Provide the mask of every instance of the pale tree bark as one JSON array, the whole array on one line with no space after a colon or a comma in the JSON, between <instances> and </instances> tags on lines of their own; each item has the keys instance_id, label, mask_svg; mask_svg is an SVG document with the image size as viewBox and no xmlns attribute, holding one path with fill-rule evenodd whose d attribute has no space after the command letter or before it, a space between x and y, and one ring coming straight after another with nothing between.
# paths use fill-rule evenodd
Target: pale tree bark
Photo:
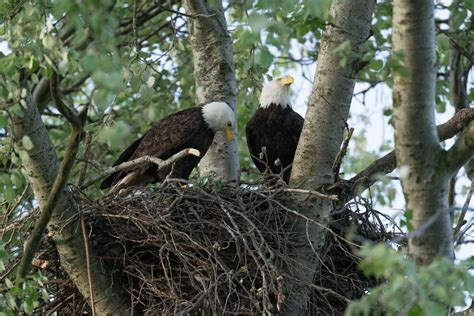
<instances>
[{"instance_id":1,"label":"pale tree bark","mask_svg":"<svg viewBox=\"0 0 474 316\"><path fill-rule=\"evenodd\" d=\"M232 47L232 41L228 31L221 1L188 0L184 2L185 11L190 15L189 19L190 39L192 47L196 85L196 97L198 105L216 101L226 102L236 113L236 83ZM224 134L218 131L211 147L199 165L201 171L205 174L215 174L226 182L236 182L239 177L239 166L237 138L230 144L226 144Z\"/></svg>"},{"instance_id":2,"label":"pale tree bark","mask_svg":"<svg viewBox=\"0 0 474 316\"><path fill-rule=\"evenodd\" d=\"M394 88L393 93L396 155L398 168L401 178L407 209L413 212L412 226L414 230L409 237L409 252L420 264L427 264L440 256L453 257L453 246L452 225L448 203L448 183L450 178L473 154L474 124L470 124L464 134L447 153L441 148L434 118L436 72L435 41L434 4L432 0L413 1L409 0L396 0L394 4L393 33L393 53L402 55L402 64L409 74L394 70Z\"/></svg>"},{"instance_id":3,"label":"pale tree bark","mask_svg":"<svg viewBox=\"0 0 474 316\"><path fill-rule=\"evenodd\" d=\"M58 172L59 162L52 143L35 104L31 96L26 99L25 107L21 117L14 117L12 129L17 151L22 153L21 158L36 199L41 209L45 206L53 183ZM86 258L84 245L78 220L78 210L72 198L65 187L63 188L56 205L53 216L50 221L48 227L49 231L52 236L61 259L61 265L68 274L84 297L89 300L89 285L86 267ZM99 315L129 315L129 301L124 291L113 284L111 277L111 272L100 265L95 251L91 250L91 261L92 287L95 297L95 309ZM31 141L34 147L30 150L21 147L22 140L26 135Z\"/></svg>"},{"instance_id":4,"label":"pale tree bark","mask_svg":"<svg viewBox=\"0 0 474 316\"><path fill-rule=\"evenodd\" d=\"M314 189L327 184L332 184L335 179L332 167L343 140L343 135L349 113L350 106L357 73L360 67L362 54L362 44L370 37L370 23L375 3L374 0L349 0L345 1L334 1L330 13L335 20L326 27L321 44L314 84L309 100L303 129L299 142L293 165L290 181L290 186L295 188ZM291 252L296 262L295 271L298 276L296 280L285 280L288 290L284 313L294 315L302 315L306 314L310 293L310 286L316 273L319 269L323 255L321 251L324 244L327 231L327 226L333 203L327 199L314 199L302 201L298 208L304 216L317 221L323 225L316 225L300 219L294 230L297 247ZM348 41L351 46L351 53L348 57L345 67L340 65L341 58L333 51L340 45Z\"/></svg>"}]
</instances>

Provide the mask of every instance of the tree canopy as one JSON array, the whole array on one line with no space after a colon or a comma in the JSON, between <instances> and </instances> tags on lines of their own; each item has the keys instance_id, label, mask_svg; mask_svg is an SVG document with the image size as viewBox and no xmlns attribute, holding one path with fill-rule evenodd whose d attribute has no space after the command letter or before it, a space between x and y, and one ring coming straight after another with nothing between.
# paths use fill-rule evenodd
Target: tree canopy
<instances>
[{"instance_id":1,"label":"tree canopy","mask_svg":"<svg viewBox=\"0 0 474 316\"><path fill-rule=\"evenodd\" d=\"M334 13L340 2L303 0L207 1L144 1L136 0L74 1L68 0L20 1L10 0L0 3L0 218L2 222L0 229L0 307L11 314L22 310L31 315L41 300L48 302L47 279L39 272L27 273L23 285L15 284L13 274L23 253L23 244L37 221L40 208L67 206L71 196L61 194L65 182L82 191L91 201L103 195L96 182L86 188L84 184L105 170L125 147L139 137L155 122L167 115L205 102L198 92L204 84L235 76L236 87L227 89L223 98L235 103L238 132L238 158L241 182L255 183L260 177L252 163L244 136L245 125L258 107L258 97L263 84L274 77L293 74L298 81L292 91L293 106L304 108L309 101L300 96L309 96L316 80L312 77L327 43L335 43L332 36L348 37L325 51L339 63L333 69L349 72L345 76L356 83L356 89L348 95L347 120L329 122L336 131L340 122L340 136L348 137L349 128L361 121L365 126L354 131L348 139L348 153L342 158L340 170L328 184L318 180L303 188L344 195L339 204L325 201L331 211L354 199L369 199L375 207L393 213L393 208L401 208L400 216L381 226L400 227L405 233L413 230L413 210L406 206L398 184L400 172L388 175L395 167L394 141L389 136L378 149L368 145L373 139L374 119L362 111L349 110L352 100L381 113L384 127L391 131L395 120L392 102L377 103L376 92L391 94L395 77L402 81L410 74L403 51L394 50L392 43L394 6L391 1L367 2L368 7L373 6L370 29L358 43L361 33L354 34L340 26L350 25L354 16ZM454 266L451 261L442 259L422 268L404 257L405 253L367 246L362 248L362 269L372 276L388 281L369 295L350 306L347 313L370 313L370 307L379 304L391 314L406 307L406 315L443 314L446 306L463 305L463 290L473 299L474 281L467 271L472 268L471 259ZM433 85L436 114L457 113L452 122L437 129L441 142L460 133L474 117L471 106L474 95L472 80L473 52L473 1L454 1L434 2L435 73ZM449 183L448 205L454 233L455 250L472 240L471 178L474 174L474 164L472 159L461 172L454 172ZM215 46L224 45L207 33L192 40L202 26L192 23L214 21L229 38L230 60L205 59ZM69 161L70 165L56 191L51 189L61 164ZM217 180L204 177L199 168L194 175L195 183L221 185ZM40 156L51 165L47 171L31 162ZM453 272L448 279L436 279L436 271ZM420 299L408 306L407 293ZM219 73L227 61L231 75ZM199 40L205 46L202 55L197 55ZM74 258L69 264L85 263L85 258ZM76 281L85 286L88 282L85 274ZM60 225L60 220L53 215L50 225ZM198 69L197 58L209 68ZM81 238L73 245L83 248ZM339 86L331 89L343 96ZM303 178L310 169L300 169ZM75 205L68 214L78 214ZM440 150L450 147L442 142ZM356 21L364 20L361 12ZM443 123L451 115L443 115ZM406 283L406 276L414 281Z\"/></svg>"}]
</instances>

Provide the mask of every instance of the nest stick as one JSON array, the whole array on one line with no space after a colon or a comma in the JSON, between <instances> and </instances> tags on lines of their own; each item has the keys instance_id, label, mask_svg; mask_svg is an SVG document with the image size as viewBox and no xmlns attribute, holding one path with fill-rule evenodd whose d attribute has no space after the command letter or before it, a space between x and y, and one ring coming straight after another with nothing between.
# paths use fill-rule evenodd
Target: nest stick
<instances>
[{"instance_id":1,"label":"nest stick","mask_svg":"<svg viewBox=\"0 0 474 316\"><path fill-rule=\"evenodd\" d=\"M199 150L192 148L187 148L175 154L166 160L163 160L156 157L150 156L145 156L129 161L123 163L116 166L110 168L106 170L97 176L93 178L80 187L81 191L85 189L99 180L116 172L132 167L140 165L147 163L155 163L158 167L158 171L167 167L168 167L177 161L184 158L189 155L200 157L200 153Z\"/></svg>"}]
</instances>

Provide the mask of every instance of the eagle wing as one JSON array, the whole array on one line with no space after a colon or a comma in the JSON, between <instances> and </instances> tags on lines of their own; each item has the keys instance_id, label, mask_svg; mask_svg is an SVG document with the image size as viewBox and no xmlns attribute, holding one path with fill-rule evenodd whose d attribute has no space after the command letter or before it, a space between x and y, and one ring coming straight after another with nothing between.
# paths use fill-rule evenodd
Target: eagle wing
<instances>
[{"instance_id":1,"label":"eagle wing","mask_svg":"<svg viewBox=\"0 0 474 316\"><path fill-rule=\"evenodd\" d=\"M164 118L147 131L141 138L137 140L122 153L114 164L114 166L124 162L139 158L146 155L157 157L161 159L166 159L175 153L184 148L188 140L198 131L202 121L201 108L191 108L176 113ZM118 182L130 173L138 170L143 172L150 166L146 164L136 167L132 167L113 174L103 181L100 188L105 189Z\"/></svg>"},{"instance_id":2,"label":"eagle wing","mask_svg":"<svg viewBox=\"0 0 474 316\"><path fill-rule=\"evenodd\" d=\"M146 134L140 138L136 140L126 149L121 153L117 160L113 163L112 167L116 166L124 162L129 161L139 145ZM120 172L116 172L111 175L101 182L100 189L105 189L111 186L119 173Z\"/></svg>"},{"instance_id":3,"label":"eagle wing","mask_svg":"<svg viewBox=\"0 0 474 316\"><path fill-rule=\"evenodd\" d=\"M299 115L298 113L293 110L291 110L288 114L284 125L285 129L290 133L287 134L291 135L292 141L293 143L297 145L303 128L304 122L304 118Z\"/></svg>"}]
</instances>

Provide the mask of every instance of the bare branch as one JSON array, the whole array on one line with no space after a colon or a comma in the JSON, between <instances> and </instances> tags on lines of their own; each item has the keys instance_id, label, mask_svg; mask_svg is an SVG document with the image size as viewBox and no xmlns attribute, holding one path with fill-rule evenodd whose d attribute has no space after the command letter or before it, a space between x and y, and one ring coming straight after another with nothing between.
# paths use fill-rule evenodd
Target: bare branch
<instances>
[{"instance_id":1,"label":"bare branch","mask_svg":"<svg viewBox=\"0 0 474 316\"><path fill-rule=\"evenodd\" d=\"M58 82L58 78L57 73L53 71L49 82L50 84L50 95L58 110L74 127L80 129L82 125L79 116L74 113L74 110L65 105L59 95Z\"/></svg>"},{"instance_id":2,"label":"bare branch","mask_svg":"<svg viewBox=\"0 0 474 316\"><path fill-rule=\"evenodd\" d=\"M368 188L379 180L378 176L387 174L393 171L396 167L396 161L395 152L393 151L380 158L375 161L365 169L349 180L345 182L349 182L351 188L348 192L348 195L352 196L357 185L358 186L363 189ZM459 111L448 121L438 126L438 134L441 141L454 137L455 135L464 130L469 123L474 119L474 108L467 108Z\"/></svg>"},{"instance_id":3,"label":"bare branch","mask_svg":"<svg viewBox=\"0 0 474 316\"><path fill-rule=\"evenodd\" d=\"M61 91L64 96L73 92L79 91L82 84L92 75L89 73L87 73L79 79L74 83L71 86L67 87Z\"/></svg>"},{"instance_id":4,"label":"bare branch","mask_svg":"<svg viewBox=\"0 0 474 316\"><path fill-rule=\"evenodd\" d=\"M50 99L50 93L49 95L50 88L50 84L48 79L43 77L35 87L33 91L33 100L38 108L39 112L41 113L44 109L45 105L46 106Z\"/></svg>"},{"instance_id":5,"label":"bare branch","mask_svg":"<svg viewBox=\"0 0 474 316\"><path fill-rule=\"evenodd\" d=\"M153 7L146 10L137 16L136 19L135 24L133 23L133 19L128 20L126 24L128 25L122 27L117 30L116 35L124 35L129 33L133 31L134 27L138 27L157 16L159 14L163 12L163 8L159 5L154 4Z\"/></svg>"},{"instance_id":6,"label":"bare branch","mask_svg":"<svg viewBox=\"0 0 474 316\"><path fill-rule=\"evenodd\" d=\"M317 196L321 198L328 199L334 201L338 201L338 196L336 195L329 195L321 193L317 191L312 190L298 189L286 188L281 191L293 193L307 194L308 195L313 195Z\"/></svg>"},{"instance_id":7,"label":"bare branch","mask_svg":"<svg viewBox=\"0 0 474 316\"><path fill-rule=\"evenodd\" d=\"M469 207L470 202L474 191L474 181L471 181L471 186L466 198L465 202L462 208L461 213L459 217L458 223L454 229L453 231L453 235L456 241L458 241L462 236L462 234L459 234L463 225L466 224L465 216Z\"/></svg>"},{"instance_id":8,"label":"bare branch","mask_svg":"<svg viewBox=\"0 0 474 316\"><path fill-rule=\"evenodd\" d=\"M471 51L460 45L453 37L449 31L442 30L437 23L436 28L437 32L441 33L447 36L453 48L460 52L462 54L469 60L471 64L474 64L474 53Z\"/></svg>"},{"instance_id":9,"label":"bare branch","mask_svg":"<svg viewBox=\"0 0 474 316\"><path fill-rule=\"evenodd\" d=\"M110 175L116 172L132 167L144 164L145 163L155 163L158 167L157 171L168 167L177 161L184 158L189 155L200 157L200 153L197 149L191 148L187 148L175 154L166 160L164 160L151 156L145 156L129 161L125 162L114 167L109 168L80 187L81 190L83 190L102 178Z\"/></svg>"},{"instance_id":10,"label":"bare branch","mask_svg":"<svg viewBox=\"0 0 474 316\"><path fill-rule=\"evenodd\" d=\"M470 123L464 133L456 142L447 152L446 157L446 163L447 171L451 174L456 173L469 159L473 157L474 153L474 123Z\"/></svg>"},{"instance_id":11,"label":"bare branch","mask_svg":"<svg viewBox=\"0 0 474 316\"><path fill-rule=\"evenodd\" d=\"M333 169L335 180L336 183L339 179L340 168L342 163L343 158L346 154L348 145L354 131L354 128L350 128L348 131L348 134L342 145L341 149L337 155L332 169Z\"/></svg>"},{"instance_id":12,"label":"bare branch","mask_svg":"<svg viewBox=\"0 0 474 316\"><path fill-rule=\"evenodd\" d=\"M74 163L81 137L81 129L73 128L69 140L65 155L58 172L45 205L44 206L29 239L25 244L24 251L20 264L17 271L17 280L23 279L30 269L31 263L40 243L41 239L50 220L61 192L68 178L71 169Z\"/></svg>"}]
</instances>

